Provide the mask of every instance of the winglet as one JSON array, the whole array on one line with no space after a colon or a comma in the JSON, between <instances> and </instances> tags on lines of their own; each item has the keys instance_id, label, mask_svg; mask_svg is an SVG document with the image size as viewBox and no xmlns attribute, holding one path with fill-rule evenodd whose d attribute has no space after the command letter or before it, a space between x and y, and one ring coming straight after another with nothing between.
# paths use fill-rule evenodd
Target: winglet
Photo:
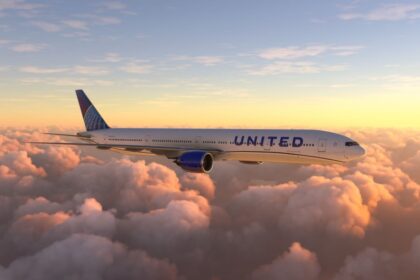
<instances>
[{"instance_id":1,"label":"winglet","mask_svg":"<svg viewBox=\"0 0 420 280\"><path fill-rule=\"evenodd\" d=\"M83 90L79 89L76 92L81 111L87 131L90 131L104 129L108 129L110 128L91 102Z\"/></svg>"}]
</instances>

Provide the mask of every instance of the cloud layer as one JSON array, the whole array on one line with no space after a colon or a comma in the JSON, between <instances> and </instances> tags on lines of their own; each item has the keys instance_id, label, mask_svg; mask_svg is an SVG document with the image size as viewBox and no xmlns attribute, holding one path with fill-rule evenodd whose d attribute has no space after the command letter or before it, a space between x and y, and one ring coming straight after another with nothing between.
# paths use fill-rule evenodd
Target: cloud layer
<instances>
[{"instance_id":1,"label":"cloud layer","mask_svg":"<svg viewBox=\"0 0 420 280\"><path fill-rule=\"evenodd\" d=\"M367 145L369 153L363 160L346 166L311 166L277 165L248 166L237 163L218 163L212 176L185 173L166 160L156 158L146 161L136 158L115 158L113 154L100 160L92 156L95 150L80 150L68 147L38 147L21 143L25 139L43 140L47 137L35 131L3 129L0 138L0 271L0 279L119 279L330 279L338 280L357 279L419 279L420 271L417 266L420 256L420 225L417 221L420 214L420 178L417 171L420 163L420 133L416 131L383 130L349 131L344 133ZM55 141L60 138L48 138Z\"/></svg>"}]
</instances>

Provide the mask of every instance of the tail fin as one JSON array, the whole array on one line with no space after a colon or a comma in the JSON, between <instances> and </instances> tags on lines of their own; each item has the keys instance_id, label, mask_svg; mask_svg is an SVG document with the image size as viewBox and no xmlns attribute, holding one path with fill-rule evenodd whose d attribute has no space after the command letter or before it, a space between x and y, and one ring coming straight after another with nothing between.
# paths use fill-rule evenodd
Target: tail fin
<instances>
[{"instance_id":1,"label":"tail fin","mask_svg":"<svg viewBox=\"0 0 420 280\"><path fill-rule=\"evenodd\" d=\"M105 121L98 112L94 106L86 95L83 90L79 89L80 90L76 90L76 93L82 114L86 128L87 131L99 130L102 129L108 129L110 128Z\"/></svg>"}]
</instances>

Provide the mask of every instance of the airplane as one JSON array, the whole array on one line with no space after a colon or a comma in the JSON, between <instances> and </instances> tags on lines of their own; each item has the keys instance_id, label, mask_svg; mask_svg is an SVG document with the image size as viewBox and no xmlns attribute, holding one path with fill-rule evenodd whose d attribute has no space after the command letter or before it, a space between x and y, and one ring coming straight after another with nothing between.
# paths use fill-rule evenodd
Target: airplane
<instances>
[{"instance_id":1,"label":"airplane","mask_svg":"<svg viewBox=\"0 0 420 280\"><path fill-rule=\"evenodd\" d=\"M46 134L75 137L85 142L76 143L46 142L28 142L33 144L90 146L103 150L107 150L130 155L154 155L165 156L173 161L185 171L199 173L209 173L213 168L215 161L237 161L247 164L260 164L264 162L306 164L343 164L363 157L366 152L357 142L343 135L319 130L227 129L175 129L153 128L110 128L82 89L77 89L76 94L87 131L80 132L75 135L70 134L48 133Z\"/></svg>"}]
</instances>

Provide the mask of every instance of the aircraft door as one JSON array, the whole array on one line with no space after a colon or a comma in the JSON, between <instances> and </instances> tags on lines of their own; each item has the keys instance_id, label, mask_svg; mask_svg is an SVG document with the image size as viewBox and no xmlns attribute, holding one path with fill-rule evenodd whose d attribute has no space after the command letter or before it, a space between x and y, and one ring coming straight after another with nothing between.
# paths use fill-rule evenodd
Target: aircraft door
<instances>
[{"instance_id":1,"label":"aircraft door","mask_svg":"<svg viewBox=\"0 0 420 280\"><path fill-rule=\"evenodd\" d=\"M326 152L326 150L327 140L325 139L319 139L318 146L318 152Z\"/></svg>"}]
</instances>

